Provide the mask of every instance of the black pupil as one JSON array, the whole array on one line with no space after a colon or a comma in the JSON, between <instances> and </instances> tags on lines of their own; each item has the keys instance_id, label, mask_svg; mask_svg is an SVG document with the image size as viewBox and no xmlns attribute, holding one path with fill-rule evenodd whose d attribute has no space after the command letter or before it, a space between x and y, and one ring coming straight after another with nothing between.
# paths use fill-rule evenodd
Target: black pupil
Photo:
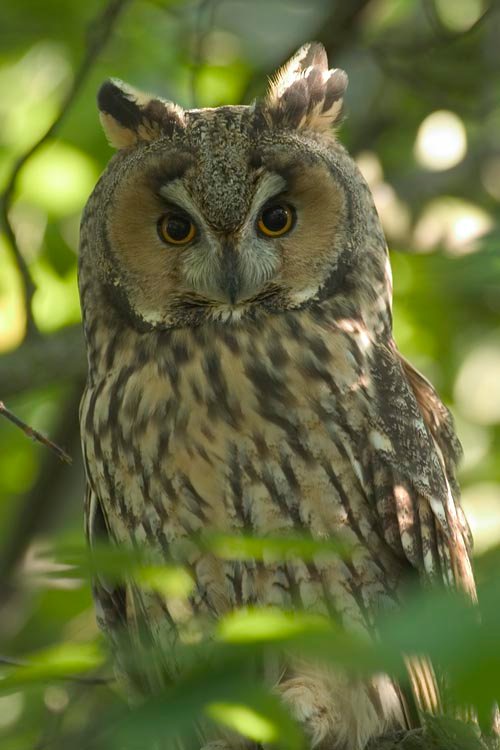
<instances>
[{"instance_id":1,"label":"black pupil","mask_svg":"<svg viewBox=\"0 0 500 750\"><path fill-rule=\"evenodd\" d=\"M287 225L288 219L288 211L283 206L271 206L263 211L262 216L262 221L267 229L273 232L277 232L283 229Z\"/></svg>"},{"instance_id":2,"label":"black pupil","mask_svg":"<svg viewBox=\"0 0 500 750\"><path fill-rule=\"evenodd\" d=\"M191 224L190 220L181 216L175 216L169 218L166 224L166 230L169 237L176 241L182 241L188 236L191 228Z\"/></svg>"}]
</instances>

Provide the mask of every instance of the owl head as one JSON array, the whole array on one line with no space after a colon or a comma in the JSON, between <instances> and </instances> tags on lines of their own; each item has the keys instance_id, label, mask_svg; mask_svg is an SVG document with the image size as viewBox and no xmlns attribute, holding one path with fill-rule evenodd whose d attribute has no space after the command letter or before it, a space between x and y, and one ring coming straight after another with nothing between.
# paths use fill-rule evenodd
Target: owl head
<instances>
[{"instance_id":1,"label":"owl head","mask_svg":"<svg viewBox=\"0 0 500 750\"><path fill-rule=\"evenodd\" d=\"M97 95L101 121L109 142L118 150L89 200L82 225L81 278L97 282L103 303L117 309L133 326L149 330L199 324L207 320L227 322L319 304L339 294L351 305L360 294L375 297L388 287L385 243L369 192L355 164L334 135L340 120L348 76L340 69L329 70L325 49L317 42L302 47L271 80L266 96L251 105L184 110L173 103L140 93L115 79L105 82Z\"/></svg>"}]
</instances>

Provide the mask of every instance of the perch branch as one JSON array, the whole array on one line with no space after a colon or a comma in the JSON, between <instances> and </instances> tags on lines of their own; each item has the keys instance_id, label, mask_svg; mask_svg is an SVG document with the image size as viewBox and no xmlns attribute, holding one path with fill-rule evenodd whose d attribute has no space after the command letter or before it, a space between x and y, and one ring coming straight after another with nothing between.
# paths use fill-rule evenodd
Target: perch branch
<instances>
[{"instance_id":1,"label":"perch branch","mask_svg":"<svg viewBox=\"0 0 500 750\"><path fill-rule=\"evenodd\" d=\"M88 40L84 57L77 71L72 85L64 99L58 115L40 139L36 142L15 162L3 193L0 199L0 215L3 221L5 234L21 277L26 313L26 335L30 336L38 332L33 316L32 301L36 287L26 262L19 247L9 215L19 175L26 162L52 137L57 133L79 93L97 57L108 40L113 30L118 17L130 0L111 0L101 13L90 23L88 34Z\"/></svg>"},{"instance_id":2,"label":"perch branch","mask_svg":"<svg viewBox=\"0 0 500 750\"><path fill-rule=\"evenodd\" d=\"M72 459L63 449L41 433L26 423L18 417L6 407L3 401L0 401L0 414L6 418L12 423L23 431L30 438L44 445L52 451L63 461L70 464L72 463Z\"/></svg>"},{"instance_id":3,"label":"perch branch","mask_svg":"<svg viewBox=\"0 0 500 750\"><path fill-rule=\"evenodd\" d=\"M66 505L68 500L67 489L64 482L78 475L83 484L80 472L82 471L79 451L78 406L83 386L82 380L76 380L64 403L61 407L59 424L55 430L54 440L56 444L69 446L77 459L70 473L52 451L44 452L38 477L34 485L21 501L14 517L10 522L9 533L0 552L0 624L2 620L2 611L10 605L11 596L16 590L17 585L13 575L33 538L44 530L51 527L55 519L60 519L60 508L62 504ZM79 492L83 493L83 485Z\"/></svg>"}]
</instances>

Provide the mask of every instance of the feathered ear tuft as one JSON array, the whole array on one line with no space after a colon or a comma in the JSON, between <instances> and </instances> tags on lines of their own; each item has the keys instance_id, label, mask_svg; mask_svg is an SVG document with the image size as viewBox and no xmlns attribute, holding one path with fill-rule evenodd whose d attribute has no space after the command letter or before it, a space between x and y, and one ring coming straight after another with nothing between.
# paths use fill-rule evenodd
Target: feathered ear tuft
<instances>
[{"instance_id":1,"label":"feathered ear tuft","mask_svg":"<svg viewBox=\"0 0 500 750\"><path fill-rule=\"evenodd\" d=\"M181 108L173 104L138 91L117 79L110 79L103 84L98 92L97 101L100 112L100 119L109 143L114 147L120 149L133 146L142 141L151 141L166 136L171 136L175 129L183 127L184 113Z\"/></svg>"},{"instance_id":2,"label":"feathered ear tuft","mask_svg":"<svg viewBox=\"0 0 500 750\"><path fill-rule=\"evenodd\" d=\"M348 81L347 74L341 69L329 70L327 56L323 45L314 42L303 46L271 79L270 87L265 98L258 106L268 125L275 127L324 131L337 124L342 116L343 100Z\"/></svg>"}]
</instances>

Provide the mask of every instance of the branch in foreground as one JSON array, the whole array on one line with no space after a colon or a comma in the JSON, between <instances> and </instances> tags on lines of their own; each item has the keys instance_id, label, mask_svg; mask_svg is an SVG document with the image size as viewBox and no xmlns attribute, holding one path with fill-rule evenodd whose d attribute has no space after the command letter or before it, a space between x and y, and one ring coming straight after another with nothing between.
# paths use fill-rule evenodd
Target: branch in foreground
<instances>
[{"instance_id":1,"label":"branch in foreground","mask_svg":"<svg viewBox=\"0 0 500 750\"><path fill-rule=\"evenodd\" d=\"M111 0L104 9L90 24L86 52L79 68L76 73L73 83L63 102L59 114L42 137L21 156L15 163L4 191L0 199L0 215L3 223L7 240L10 246L21 277L26 311L26 334L37 332L32 310L32 301L36 287L26 262L21 252L9 217L9 213L20 172L26 163L59 129L80 91L97 57L110 37L120 14L130 0Z\"/></svg>"},{"instance_id":2,"label":"branch in foreground","mask_svg":"<svg viewBox=\"0 0 500 750\"><path fill-rule=\"evenodd\" d=\"M63 449L41 433L30 426L18 417L6 407L3 401L0 401L0 414L6 418L12 423L23 431L30 438L44 445L52 451L62 460L70 464L72 463L72 459Z\"/></svg>"}]
</instances>

